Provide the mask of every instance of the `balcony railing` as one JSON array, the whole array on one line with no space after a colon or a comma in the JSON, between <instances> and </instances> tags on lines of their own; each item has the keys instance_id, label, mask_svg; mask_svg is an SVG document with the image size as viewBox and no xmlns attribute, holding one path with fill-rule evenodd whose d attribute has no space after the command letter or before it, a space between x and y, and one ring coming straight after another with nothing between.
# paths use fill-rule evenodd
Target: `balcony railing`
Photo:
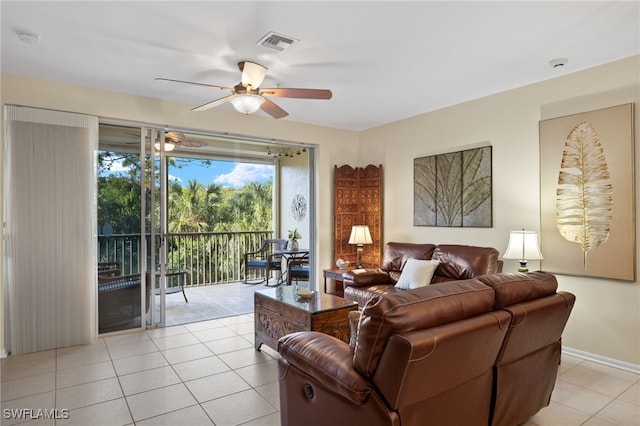
<instances>
[{"instance_id":1,"label":"balcony railing","mask_svg":"<svg viewBox=\"0 0 640 426\"><path fill-rule=\"evenodd\" d=\"M167 240L167 268L184 268L189 270L186 281L186 286L193 286L234 282L242 280L244 276L243 263L243 254L260 248L265 239L272 237L273 231L253 231L249 232L212 232L190 233L169 233ZM123 275L136 274L140 273L140 258L142 251L140 234L114 234L114 235L98 237L98 257L101 262L118 262L121 266ZM146 235L146 247L150 248L150 236ZM147 248L147 265L150 264L150 252ZM156 251L156 259L159 259L159 252ZM160 244L155 244L157 250Z\"/></svg>"}]
</instances>

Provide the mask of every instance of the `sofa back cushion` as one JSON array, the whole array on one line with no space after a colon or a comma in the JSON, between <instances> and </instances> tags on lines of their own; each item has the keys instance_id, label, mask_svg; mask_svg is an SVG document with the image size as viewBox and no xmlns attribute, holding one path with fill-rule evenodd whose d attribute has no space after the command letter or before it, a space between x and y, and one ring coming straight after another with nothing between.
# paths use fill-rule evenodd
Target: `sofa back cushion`
<instances>
[{"instance_id":1,"label":"sofa back cushion","mask_svg":"<svg viewBox=\"0 0 640 426\"><path fill-rule=\"evenodd\" d=\"M388 273L391 279L391 284L395 284L398 280L401 274L403 268L408 258L427 260L431 259L436 246L433 244L422 244L395 242L387 242L385 246L380 268Z\"/></svg>"},{"instance_id":2,"label":"sofa back cushion","mask_svg":"<svg viewBox=\"0 0 640 426\"><path fill-rule=\"evenodd\" d=\"M556 277L548 272L540 271L525 273L505 273L495 274L478 277L479 281L493 288L496 294L494 308L501 309L513 305L555 294L558 286Z\"/></svg>"},{"instance_id":3,"label":"sofa back cushion","mask_svg":"<svg viewBox=\"0 0 640 426\"><path fill-rule=\"evenodd\" d=\"M463 245L451 245L444 244L436 246L431 258L440 262L432 279L432 283L469 279L481 275L499 273L499 261L498 263L499 252L494 248Z\"/></svg>"},{"instance_id":4,"label":"sofa back cushion","mask_svg":"<svg viewBox=\"0 0 640 426\"><path fill-rule=\"evenodd\" d=\"M361 316L354 354L354 366L362 375L372 378L390 335L406 333L415 330L426 329L479 315L491 311L494 303L494 290L474 279L461 281L456 281L435 286L428 286L381 296L377 295L368 301Z\"/></svg>"}]
</instances>

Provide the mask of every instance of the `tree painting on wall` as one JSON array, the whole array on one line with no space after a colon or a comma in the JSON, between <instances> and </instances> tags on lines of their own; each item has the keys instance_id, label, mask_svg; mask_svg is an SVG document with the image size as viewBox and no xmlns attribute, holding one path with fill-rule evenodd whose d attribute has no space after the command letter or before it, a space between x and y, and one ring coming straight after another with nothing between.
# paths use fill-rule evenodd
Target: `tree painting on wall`
<instances>
[{"instance_id":1,"label":"tree painting on wall","mask_svg":"<svg viewBox=\"0 0 640 426\"><path fill-rule=\"evenodd\" d=\"M492 227L492 149L490 145L480 148L472 149L424 157L414 159L414 226L461 227Z\"/></svg>"},{"instance_id":2,"label":"tree painting on wall","mask_svg":"<svg viewBox=\"0 0 640 426\"><path fill-rule=\"evenodd\" d=\"M549 272L627 280L635 280L635 240L633 174L633 104L627 104L594 111L540 121L541 183L541 250L544 256L541 267Z\"/></svg>"}]
</instances>

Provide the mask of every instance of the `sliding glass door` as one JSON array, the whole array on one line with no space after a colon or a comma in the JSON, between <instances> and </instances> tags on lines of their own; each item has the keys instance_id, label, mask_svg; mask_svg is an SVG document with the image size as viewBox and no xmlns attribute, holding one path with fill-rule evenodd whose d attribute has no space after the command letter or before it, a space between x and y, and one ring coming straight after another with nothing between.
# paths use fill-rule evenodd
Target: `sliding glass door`
<instances>
[{"instance_id":1,"label":"sliding glass door","mask_svg":"<svg viewBox=\"0 0 640 426\"><path fill-rule=\"evenodd\" d=\"M98 289L99 333L107 333L163 323L164 292L166 256L166 204L162 195L166 191L165 178L167 169L163 165L163 133L157 129L102 124L100 128L100 139L98 159Z\"/></svg>"},{"instance_id":2,"label":"sliding glass door","mask_svg":"<svg viewBox=\"0 0 640 426\"><path fill-rule=\"evenodd\" d=\"M269 141L250 141L193 132L152 127L102 123L100 127L100 151L98 165L98 202L100 309L100 333L107 333L149 326L165 326L253 312L253 287L245 285L244 253L257 250L266 238L286 238L288 228L302 233L301 248L312 248L314 240L311 200L313 151L310 147L278 146ZM300 199L305 209L300 210Z\"/></svg>"}]
</instances>

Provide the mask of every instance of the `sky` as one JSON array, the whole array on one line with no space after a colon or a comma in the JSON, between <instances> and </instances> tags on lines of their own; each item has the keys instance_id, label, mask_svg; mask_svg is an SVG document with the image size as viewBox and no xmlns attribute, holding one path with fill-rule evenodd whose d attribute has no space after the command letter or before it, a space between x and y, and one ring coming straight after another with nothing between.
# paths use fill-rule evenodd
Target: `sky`
<instances>
[{"instance_id":1,"label":"sky","mask_svg":"<svg viewBox=\"0 0 640 426\"><path fill-rule=\"evenodd\" d=\"M185 184L191 179L195 179L205 184L215 183L224 186L241 187L250 182L258 182L263 183L272 178L273 174L273 165L255 164L220 161L212 161L210 165L201 165L196 161L182 167L183 168L170 167L169 172L170 179L178 180L180 183Z\"/></svg>"},{"instance_id":2,"label":"sky","mask_svg":"<svg viewBox=\"0 0 640 426\"><path fill-rule=\"evenodd\" d=\"M216 183L223 186L236 187L241 187L250 182L256 182L264 183L273 177L273 165L241 163L226 161L211 161L208 166L199 161L192 161L190 162L177 162L183 167L170 166L169 171L169 179L173 181L177 181L183 185L187 184L189 180L194 179L204 184ZM116 162L111 169L111 173L119 173L127 171L121 162Z\"/></svg>"}]
</instances>

